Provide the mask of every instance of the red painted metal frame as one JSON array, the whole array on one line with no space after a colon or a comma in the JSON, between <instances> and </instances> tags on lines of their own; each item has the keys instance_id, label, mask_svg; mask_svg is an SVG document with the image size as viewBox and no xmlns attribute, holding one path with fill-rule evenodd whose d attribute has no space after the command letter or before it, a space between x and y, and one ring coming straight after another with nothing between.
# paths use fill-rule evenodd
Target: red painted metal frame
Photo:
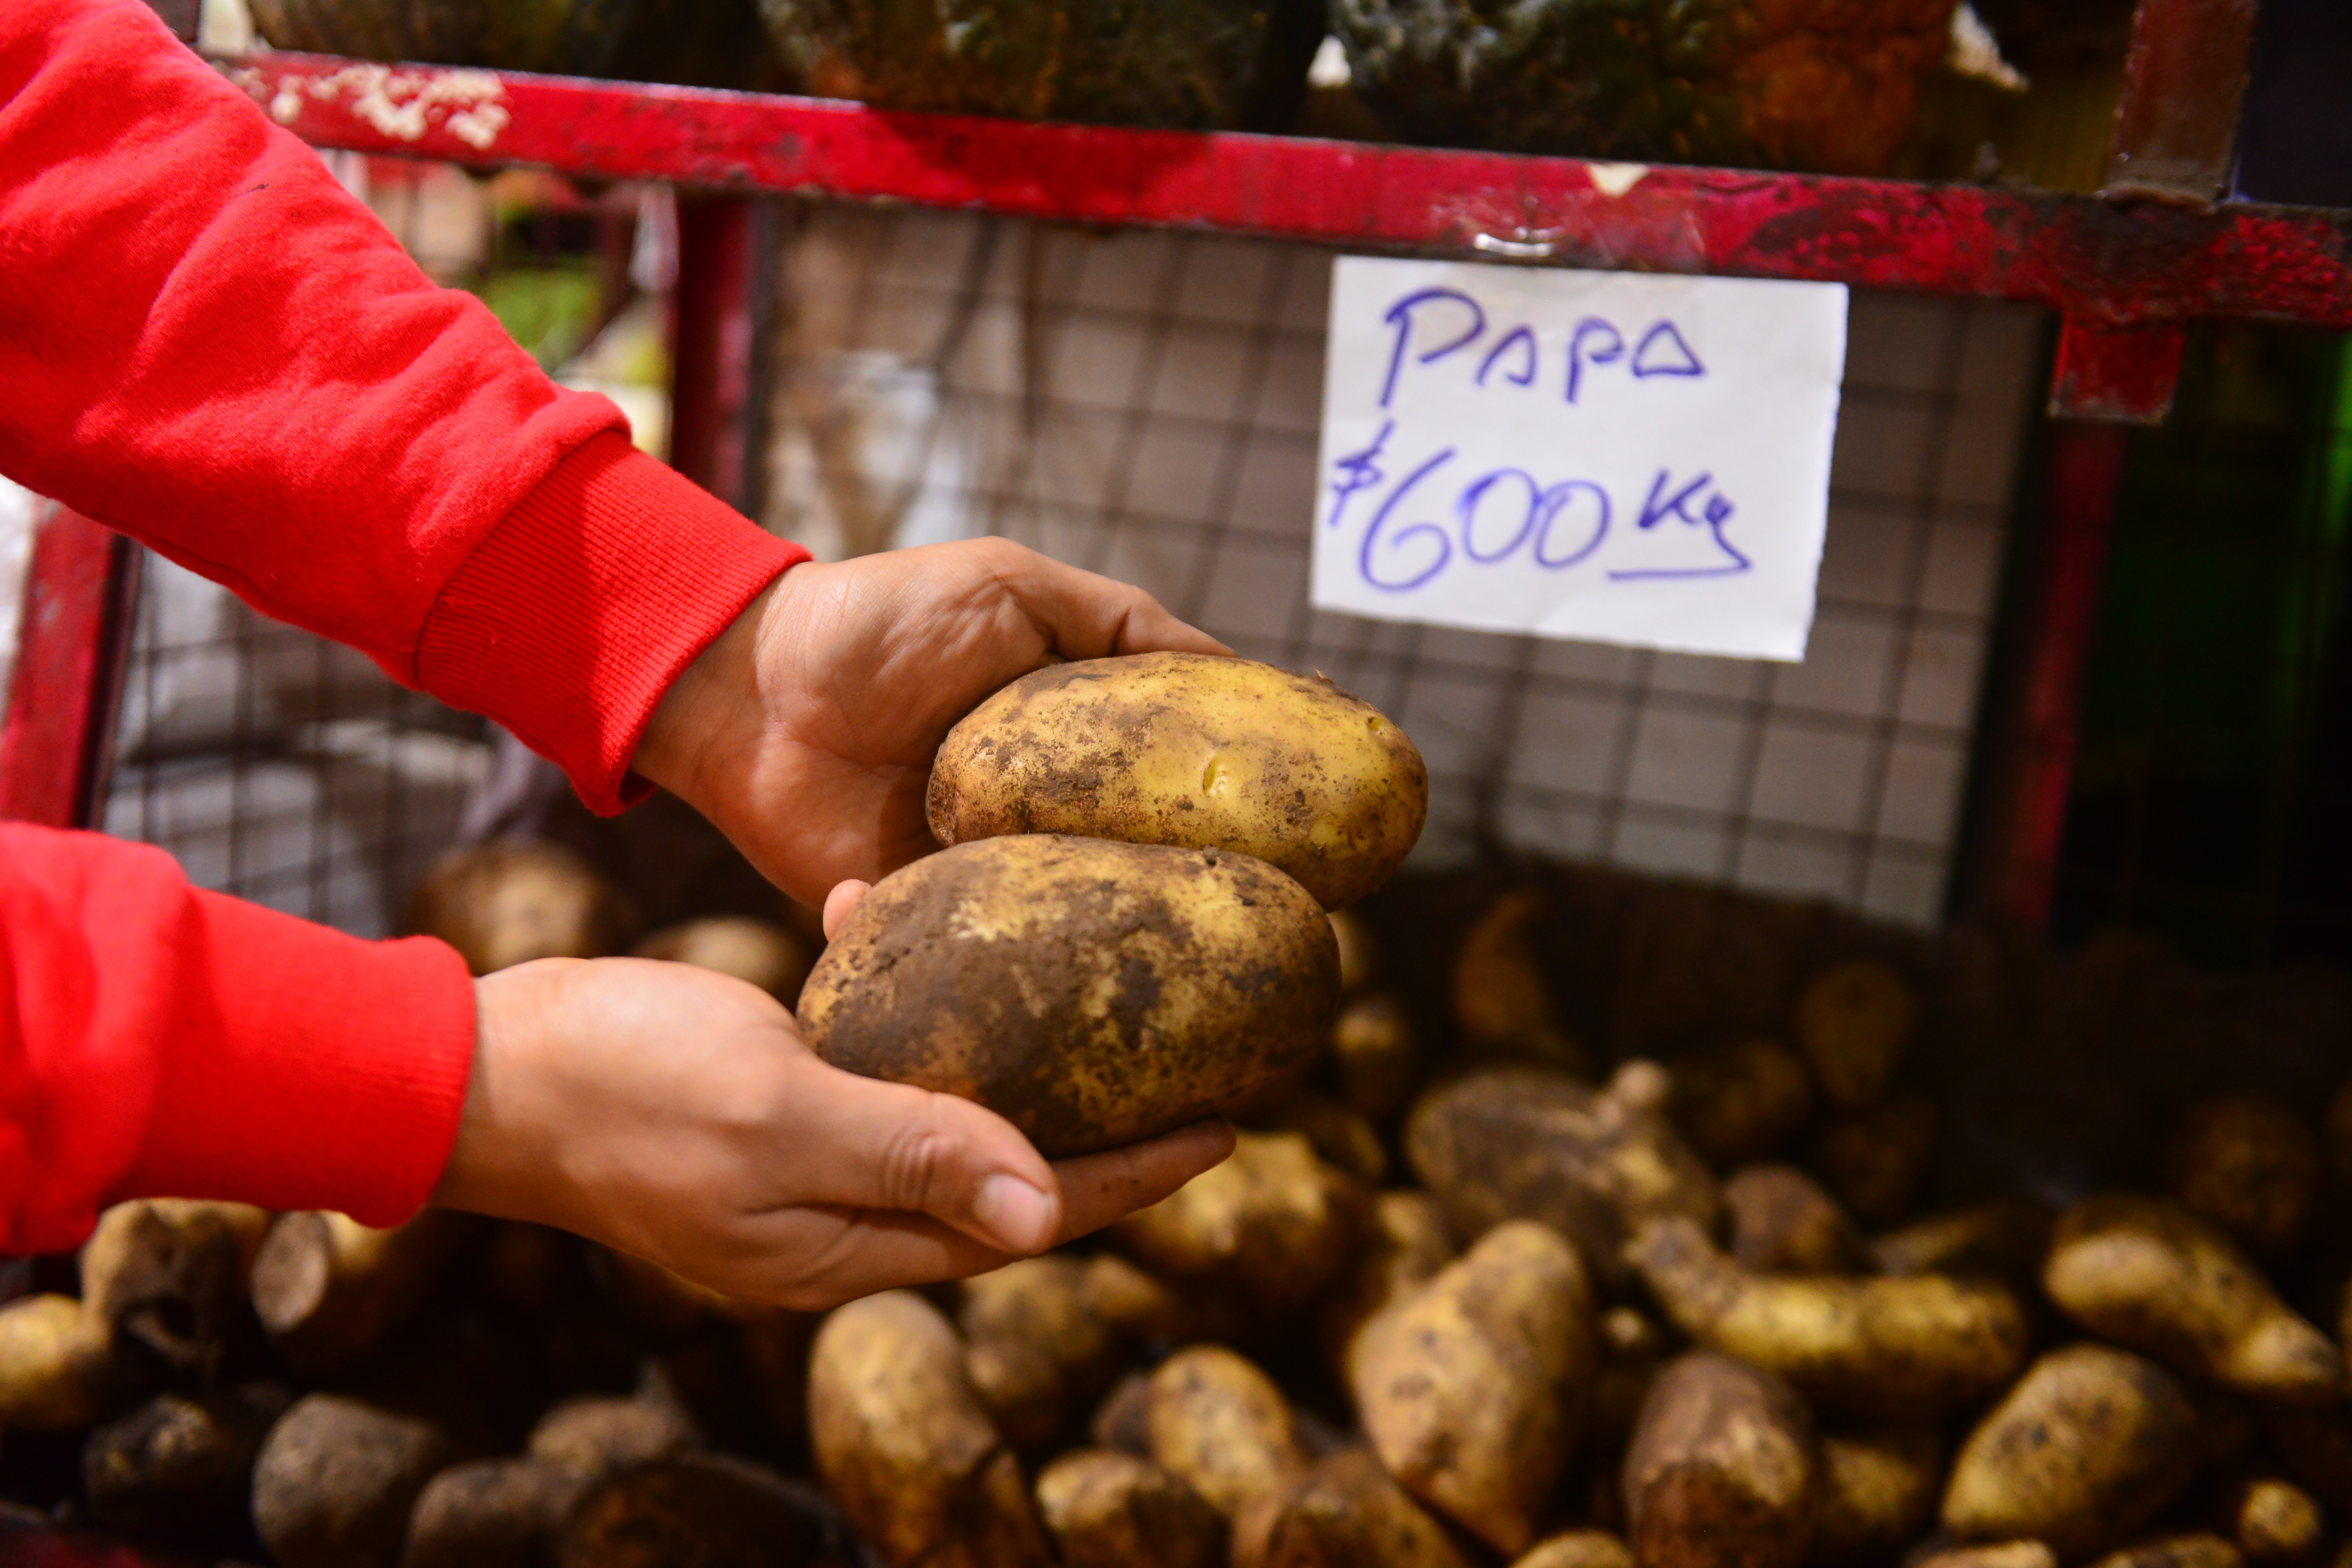
<instances>
[{"instance_id":1,"label":"red painted metal frame","mask_svg":"<svg viewBox=\"0 0 2352 1568\"><path fill-rule=\"evenodd\" d=\"M2352 327L2352 213L2236 205L2206 211L1973 186L1654 166L1244 134L1140 131L883 111L844 102L271 53L222 67L280 121L318 145L483 165L530 164L596 178L650 178L710 187L898 201L1088 223L1197 227L1367 248L1468 256L1530 256L1560 265L1804 279L2031 301L2098 327L2224 315Z\"/></svg>"},{"instance_id":2,"label":"red painted metal frame","mask_svg":"<svg viewBox=\"0 0 2352 1568\"><path fill-rule=\"evenodd\" d=\"M129 620L136 554L130 541L63 507L44 502L31 545L16 654L0 727L0 818L58 826L89 826L106 768Z\"/></svg>"}]
</instances>

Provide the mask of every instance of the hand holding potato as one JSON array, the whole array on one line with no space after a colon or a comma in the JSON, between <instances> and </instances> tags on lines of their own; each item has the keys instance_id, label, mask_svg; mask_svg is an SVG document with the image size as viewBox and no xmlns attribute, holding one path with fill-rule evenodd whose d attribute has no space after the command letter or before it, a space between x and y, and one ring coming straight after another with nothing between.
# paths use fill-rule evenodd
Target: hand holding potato
<instances>
[{"instance_id":1,"label":"hand holding potato","mask_svg":"<svg viewBox=\"0 0 2352 1568\"><path fill-rule=\"evenodd\" d=\"M790 1014L756 986L687 965L615 959L539 961L477 981L478 1044L461 1123L436 1203L572 1229L733 1297L814 1310L889 1287L973 1274L1093 1229L1167 1194L1224 1156L1232 1136L1220 1123L1197 1126L1136 1146L1050 1164L1004 1120L966 1100L849 1074L822 1063L802 1044Z\"/></svg>"},{"instance_id":2,"label":"hand holding potato","mask_svg":"<svg viewBox=\"0 0 2352 1568\"><path fill-rule=\"evenodd\" d=\"M1223 646L1173 617L1143 591L1054 562L1003 539L987 538L796 567L776 582L669 688L634 756L636 770L698 807L783 890L814 906L843 879L875 879L936 847L926 822L926 791L934 756L951 726L983 700L1020 676L1056 661L1165 650L1222 654Z\"/></svg>"}]
</instances>

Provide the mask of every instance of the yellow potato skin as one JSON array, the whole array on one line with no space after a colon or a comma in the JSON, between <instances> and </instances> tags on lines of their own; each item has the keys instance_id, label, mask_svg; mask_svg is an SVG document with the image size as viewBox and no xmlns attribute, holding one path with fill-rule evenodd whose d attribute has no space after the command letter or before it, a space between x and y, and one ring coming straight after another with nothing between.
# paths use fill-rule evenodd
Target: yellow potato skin
<instances>
[{"instance_id":1,"label":"yellow potato skin","mask_svg":"<svg viewBox=\"0 0 2352 1568\"><path fill-rule=\"evenodd\" d=\"M883 879L854 910L807 979L797 1013L804 1037L822 1058L850 1071L959 1095L1003 1113L1054 1158L1119 1145L1230 1110L1318 1050L1338 1002L1339 958L1329 922L1304 889L1264 862L1244 856L1055 835L982 839L923 858Z\"/></svg>"},{"instance_id":2,"label":"yellow potato skin","mask_svg":"<svg viewBox=\"0 0 2352 1568\"><path fill-rule=\"evenodd\" d=\"M1153 653L1057 665L1033 673L996 692L952 730L936 755L927 799L929 827L943 846L1013 834L1052 833L1246 853L1283 868L1333 910L1357 901L1384 883L1416 841L1427 813L1427 770L1413 742L1375 709L1325 681L1244 660L1180 653Z\"/></svg>"}]
</instances>

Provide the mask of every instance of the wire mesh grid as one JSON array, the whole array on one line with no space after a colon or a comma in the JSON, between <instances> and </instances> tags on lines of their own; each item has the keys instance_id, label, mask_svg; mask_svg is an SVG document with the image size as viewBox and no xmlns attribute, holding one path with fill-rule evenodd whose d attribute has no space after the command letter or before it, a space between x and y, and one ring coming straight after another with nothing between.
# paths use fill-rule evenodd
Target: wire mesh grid
<instances>
[{"instance_id":1,"label":"wire mesh grid","mask_svg":"<svg viewBox=\"0 0 2352 1568\"><path fill-rule=\"evenodd\" d=\"M1421 858L1445 864L1497 846L1806 897L1918 925L1940 917L2009 512L2039 353L2036 317L2008 306L1856 295L1819 609L1806 661L1784 666L1382 623L1312 610L1306 596L1329 253L1292 244L1151 231L1102 235L1005 218L803 204L793 209L779 252L767 523L829 555L991 531L1140 584L1246 655L1325 673L1393 713L1431 762L1433 808Z\"/></svg>"}]
</instances>

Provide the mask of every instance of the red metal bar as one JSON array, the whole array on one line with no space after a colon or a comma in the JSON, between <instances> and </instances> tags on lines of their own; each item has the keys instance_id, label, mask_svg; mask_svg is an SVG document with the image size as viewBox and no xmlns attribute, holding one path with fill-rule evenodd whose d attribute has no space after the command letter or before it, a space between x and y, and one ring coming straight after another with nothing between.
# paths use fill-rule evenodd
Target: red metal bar
<instances>
[{"instance_id":1,"label":"red metal bar","mask_svg":"<svg viewBox=\"0 0 2352 1568\"><path fill-rule=\"evenodd\" d=\"M855 103L421 67L389 67L300 55L265 55L223 68L280 121L316 144L481 164L530 163L603 178L652 178L703 186L900 201L1099 224L1201 227L1368 248L1478 257L1500 240L1562 265L1806 279L2033 301L2095 326L2231 315L2352 327L2352 213L2233 205L2205 211L1990 188L1543 158L1238 134L1139 131L877 111Z\"/></svg>"},{"instance_id":2,"label":"red metal bar","mask_svg":"<svg viewBox=\"0 0 2352 1568\"><path fill-rule=\"evenodd\" d=\"M751 203L742 197L683 198L678 205L678 256L672 358L670 462L674 468L724 500L741 504L747 460L744 416L749 401L752 352L751 270Z\"/></svg>"},{"instance_id":3,"label":"red metal bar","mask_svg":"<svg viewBox=\"0 0 2352 1568\"><path fill-rule=\"evenodd\" d=\"M2102 329L2068 317L2062 324L2053 375L2050 412L2053 417L2159 425L2169 412L2185 348L2186 330L2177 322Z\"/></svg>"},{"instance_id":4,"label":"red metal bar","mask_svg":"<svg viewBox=\"0 0 2352 1568\"><path fill-rule=\"evenodd\" d=\"M2112 143L2105 195L2205 206L2220 197L2226 188L2243 96L2256 13L2256 0L2138 0Z\"/></svg>"},{"instance_id":5,"label":"red metal bar","mask_svg":"<svg viewBox=\"0 0 2352 1568\"><path fill-rule=\"evenodd\" d=\"M1994 772L1987 850L1990 867L1986 901L1999 913L2037 930L2047 921L2070 791L2080 716L2082 684L2093 637L2129 432L2121 425L2068 422L2053 425L2039 563L2014 699L1992 742L2004 764Z\"/></svg>"},{"instance_id":6,"label":"red metal bar","mask_svg":"<svg viewBox=\"0 0 2352 1568\"><path fill-rule=\"evenodd\" d=\"M106 764L128 619L134 557L130 542L62 506L45 503L45 515L37 519L29 559L17 651L0 732L0 818L58 826L88 826L93 818Z\"/></svg>"}]
</instances>

